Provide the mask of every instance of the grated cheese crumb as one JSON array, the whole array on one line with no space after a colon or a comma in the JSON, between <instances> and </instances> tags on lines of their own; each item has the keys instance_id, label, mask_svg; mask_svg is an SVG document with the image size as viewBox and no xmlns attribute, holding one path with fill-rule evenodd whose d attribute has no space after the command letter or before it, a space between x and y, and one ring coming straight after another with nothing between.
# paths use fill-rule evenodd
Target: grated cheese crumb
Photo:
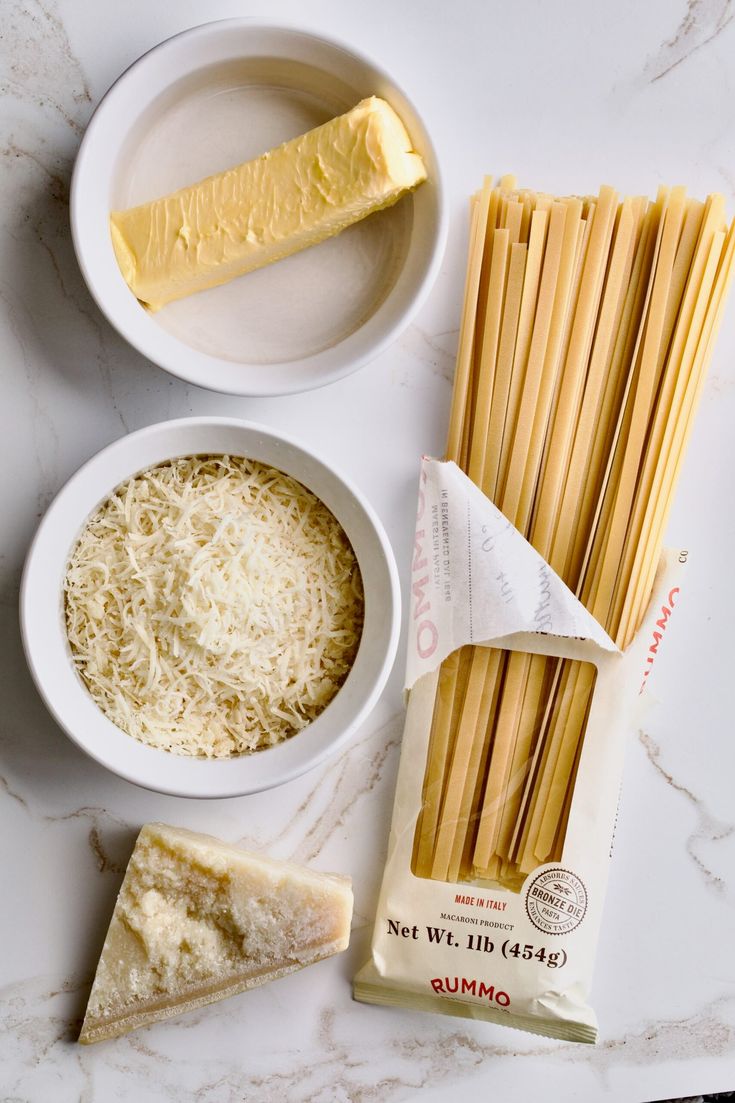
<instances>
[{"instance_id":1,"label":"grated cheese crumb","mask_svg":"<svg viewBox=\"0 0 735 1103\"><path fill-rule=\"evenodd\" d=\"M228 456L181 458L149 469L118 488L90 519L70 559L65 582L67 632L75 666L94 700L114 724L143 743L180 754L221 758L262 749L292 736L316 718L338 691L354 662L362 629L364 602L357 560L341 526L320 500L290 476L251 460Z\"/></svg>"}]
</instances>

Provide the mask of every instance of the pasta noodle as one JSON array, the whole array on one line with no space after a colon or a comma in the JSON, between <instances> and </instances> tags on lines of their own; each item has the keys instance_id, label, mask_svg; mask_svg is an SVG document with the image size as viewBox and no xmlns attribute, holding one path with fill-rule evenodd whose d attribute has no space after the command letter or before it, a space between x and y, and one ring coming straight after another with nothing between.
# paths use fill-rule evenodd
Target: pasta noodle
<instances>
[{"instance_id":1,"label":"pasta noodle","mask_svg":"<svg viewBox=\"0 0 735 1103\"><path fill-rule=\"evenodd\" d=\"M654 203L642 197L622 198L607 186L595 197L553 197L516 188L514 178L504 177L494 189L489 179L472 201L469 258L447 453L533 545L623 650L632 642L650 597L670 507L732 272L735 225L725 225L723 197L712 194L704 204L687 198L683 188L661 188ZM596 676L593 664L469 645L448 656L439 672L413 864L415 875L448 881L473 880L518 888L524 877L541 863L561 860Z\"/></svg>"}]
</instances>

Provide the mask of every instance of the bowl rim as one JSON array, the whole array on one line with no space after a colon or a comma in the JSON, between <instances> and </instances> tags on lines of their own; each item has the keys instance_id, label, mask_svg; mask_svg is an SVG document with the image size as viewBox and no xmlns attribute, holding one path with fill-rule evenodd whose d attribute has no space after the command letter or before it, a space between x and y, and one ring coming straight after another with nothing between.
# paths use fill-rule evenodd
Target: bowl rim
<instances>
[{"instance_id":1,"label":"bowl rim","mask_svg":"<svg viewBox=\"0 0 735 1103\"><path fill-rule=\"evenodd\" d=\"M105 92L90 118L77 153L71 179L69 208L73 247L83 278L95 303L111 325L139 353L174 377L207 390L249 397L265 397L306 392L345 378L382 354L409 325L425 301L436 280L445 252L449 219L438 153L421 113L399 83L371 57L344 40L286 20L234 17L207 22L186 28L152 46L126 67ZM320 365L329 353L348 343L363 329L363 324L328 348L298 359L278 361L262 365L254 361L235 361L200 351L159 326L147 332L137 315L123 316L104 288L104 275L95 270L92 241L95 230L86 216L85 198L94 176L96 134L105 126L107 115L138 69L183 40L223 33L229 28L265 33L271 32L310 40L342 52L372 71L407 104L421 127L423 140L432 162L431 183L435 193L436 218L429 258L417 283L406 292L405 304L390 323L374 334L367 348L348 350L328 369ZM274 381L278 368L304 369L315 368L313 376L305 373L303 378ZM246 377L240 385L235 377L238 367L262 369L263 382L261 386ZM223 371L228 381L211 381L212 372ZM391 290L383 303L391 300Z\"/></svg>"},{"instance_id":2,"label":"bowl rim","mask_svg":"<svg viewBox=\"0 0 735 1103\"><path fill-rule=\"evenodd\" d=\"M86 755L118 776L145 789L167 795L198 799L218 799L243 796L275 788L312 770L343 748L371 713L383 691L395 661L401 625L401 592L395 559L385 528L363 493L329 463L296 438L265 425L236 418L213 416L194 416L157 422L116 439L84 462L60 488L41 519L26 554L19 590L19 619L21 640L28 668L41 699L58 726ZM104 470L112 454L134 451L136 444L169 431L228 428L268 438L274 443L286 446L317 464L360 511L380 549L388 586L381 617L389 617L387 645L358 707L334 737L267 780L259 779L256 785L232 778L200 792L195 785L168 782L165 767L172 759L192 763L205 770L214 766L222 773L229 764L260 760L293 742L289 740L251 755L240 755L225 759L210 759L178 755L143 744L117 727L102 711L79 680L78 686L92 705L102 728L109 724L133 747L144 747L163 768L160 779L142 778L134 767L111 762L110 748L98 748L98 734L91 736L70 724L60 706L63 691L50 688L51 666L45 674L38 658L45 632L57 630L66 638L63 627L54 619L60 610L44 609L39 619L31 589L38 571L48 566L48 558L38 559L60 513L90 473ZM73 517L77 533L81 532L95 506L84 514L76 508ZM63 556L62 581L73 542L54 553L56 565ZM116 478L103 493L102 502L121 482ZM173 450L169 458L197 453L197 451ZM126 478L130 478L150 465L136 465ZM78 679L69 656L68 673ZM346 681L332 700L336 701L347 685ZM338 522L344 526L344 520L335 512ZM299 480L319 497L306 481ZM309 726L293 738L306 733ZM197 767L185 766L187 772ZM329 705L316 721L326 714Z\"/></svg>"}]
</instances>

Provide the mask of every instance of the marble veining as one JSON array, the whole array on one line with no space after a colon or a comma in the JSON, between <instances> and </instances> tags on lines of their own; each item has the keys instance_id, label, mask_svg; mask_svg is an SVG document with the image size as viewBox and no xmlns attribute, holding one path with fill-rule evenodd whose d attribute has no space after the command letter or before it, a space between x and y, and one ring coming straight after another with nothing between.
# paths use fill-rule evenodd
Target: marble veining
<instances>
[{"instance_id":1,"label":"marble veining","mask_svg":"<svg viewBox=\"0 0 735 1103\"><path fill-rule=\"evenodd\" d=\"M203 1075L186 1099L225 1100L237 1093L269 1103L285 1099L301 1101L341 1099L362 1103L403 1100L423 1088L449 1087L458 1077L471 1085L493 1061L517 1061L537 1070L548 1062L560 1074L579 1063L579 1047L572 1044L555 1045L539 1038L517 1047L512 1034L497 1042L482 1041L479 1031L455 1027L440 1033L428 1018L414 1015L411 1031L396 1026L396 1012L388 1012L395 1028L377 1060L371 1037L361 1040L345 1033L343 1008L322 1007L308 1045L288 1061L283 1053L274 1067L261 1068L257 1057L248 1070L235 1052L227 1059L201 1061ZM94 1092L95 1050L72 1048L87 981L42 979L4 989L0 1057L8 1058L8 1040L12 1035L16 1079L7 1085L8 1099L23 1099L36 1070L65 1070L65 1083L56 1101L99 1097ZM673 1043L680 1063L706 1055L716 1058L730 1054L735 1038L732 1021L735 1001L731 995L705 1003L686 1018L666 1018L639 1023L625 1035L607 1039L595 1048L585 1051L585 1065L603 1088L621 1058L631 1068L642 1068ZM167 1051L159 1027L127 1037L108 1049L108 1084L126 1083L130 1098L181 1099L182 1055ZM218 1005L179 1020L179 1030L191 1040L206 1019L218 1018L218 1030L229 1032L226 1005ZM151 1061L155 1063L158 1095L151 1094L145 1070ZM67 1066L73 1053L75 1070ZM248 998L238 997L232 1007ZM193 1059L183 1057L185 1068Z\"/></svg>"},{"instance_id":2,"label":"marble veining","mask_svg":"<svg viewBox=\"0 0 735 1103\"><path fill-rule=\"evenodd\" d=\"M307 864L319 856L331 836L347 827L355 804L382 782L387 767L396 768L403 718L398 715L375 732L353 744L341 757L336 758L317 774L309 791L292 814L291 821L271 837L245 837L238 841L244 846L259 846L265 851L273 850L288 841L288 851L293 860Z\"/></svg>"},{"instance_id":3,"label":"marble veining","mask_svg":"<svg viewBox=\"0 0 735 1103\"><path fill-rule=\"evenodd\" d=\"M81 134L92 104L92 95L79 61L72 50L63 20L56 4L44 4L37 0L27 0L23 5L14 5L8 13L2 41L2 57L6 76L3 81L19 100L54 113L76 133Z\"/></svg>"},{"instance_id":4,"label":"marble veining","mask_svg":"<svg viewBox=\"0 0 735 1103\"><path fill-rule=\"evenodd\" d=\"M456 344L458 335L457 329L435 333L431 333L414 324L399 338L398 345L422 365L445 380L451 385L453 379Z\"/></svg>"},{"instance_id":5,"label":"marble veining","mask_svg":"<svg viewBox=\"0 0 735 1103\"><path fill-rule=\"evenodd\" d=\"M687 10L673 37L664 41L654 57L647 63L646 71L652 83L662 79L722 33L733 20L732 0L687 0Z\"/></svg>"},{"instance_id":6,"label":"marble veining","mask_svg":"<svg viewBox=\"0 0 735 1103\"><path fill-rule=\"evenodd\" d=\"M638 738L651 765L663 781L684 798L695 811L698 824L686 840L687 851L708 887L724 897L730 892L726 877L717 873L711 869L699 852L701 844L717 843L735 836L735 824L722 821L713 815L707 808L705 801L667 771L662 762L662 749L658 743L644 731L639 731Z\"/></svg>"}]
</instances>

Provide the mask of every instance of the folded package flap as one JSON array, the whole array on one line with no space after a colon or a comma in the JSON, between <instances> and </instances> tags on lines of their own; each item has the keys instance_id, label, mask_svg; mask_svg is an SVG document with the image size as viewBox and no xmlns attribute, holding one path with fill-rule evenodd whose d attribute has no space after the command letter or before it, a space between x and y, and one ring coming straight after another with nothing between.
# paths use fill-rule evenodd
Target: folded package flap
<instances>
[{"instance_id":1,"label":"folded package flap","mask_svg":"<svg viewBox=\"0 0 735 1103\"><path fill-rule=\"evenodd\" d=\"M422 461L416 534L411 569L411 591L406 686L409 690L419 677L437 668L451 652L466 644L494 646L595 661L601 654L619 651L609 636L535 549L455 463L424 457Z\"/></svg>"}]
</instances>

